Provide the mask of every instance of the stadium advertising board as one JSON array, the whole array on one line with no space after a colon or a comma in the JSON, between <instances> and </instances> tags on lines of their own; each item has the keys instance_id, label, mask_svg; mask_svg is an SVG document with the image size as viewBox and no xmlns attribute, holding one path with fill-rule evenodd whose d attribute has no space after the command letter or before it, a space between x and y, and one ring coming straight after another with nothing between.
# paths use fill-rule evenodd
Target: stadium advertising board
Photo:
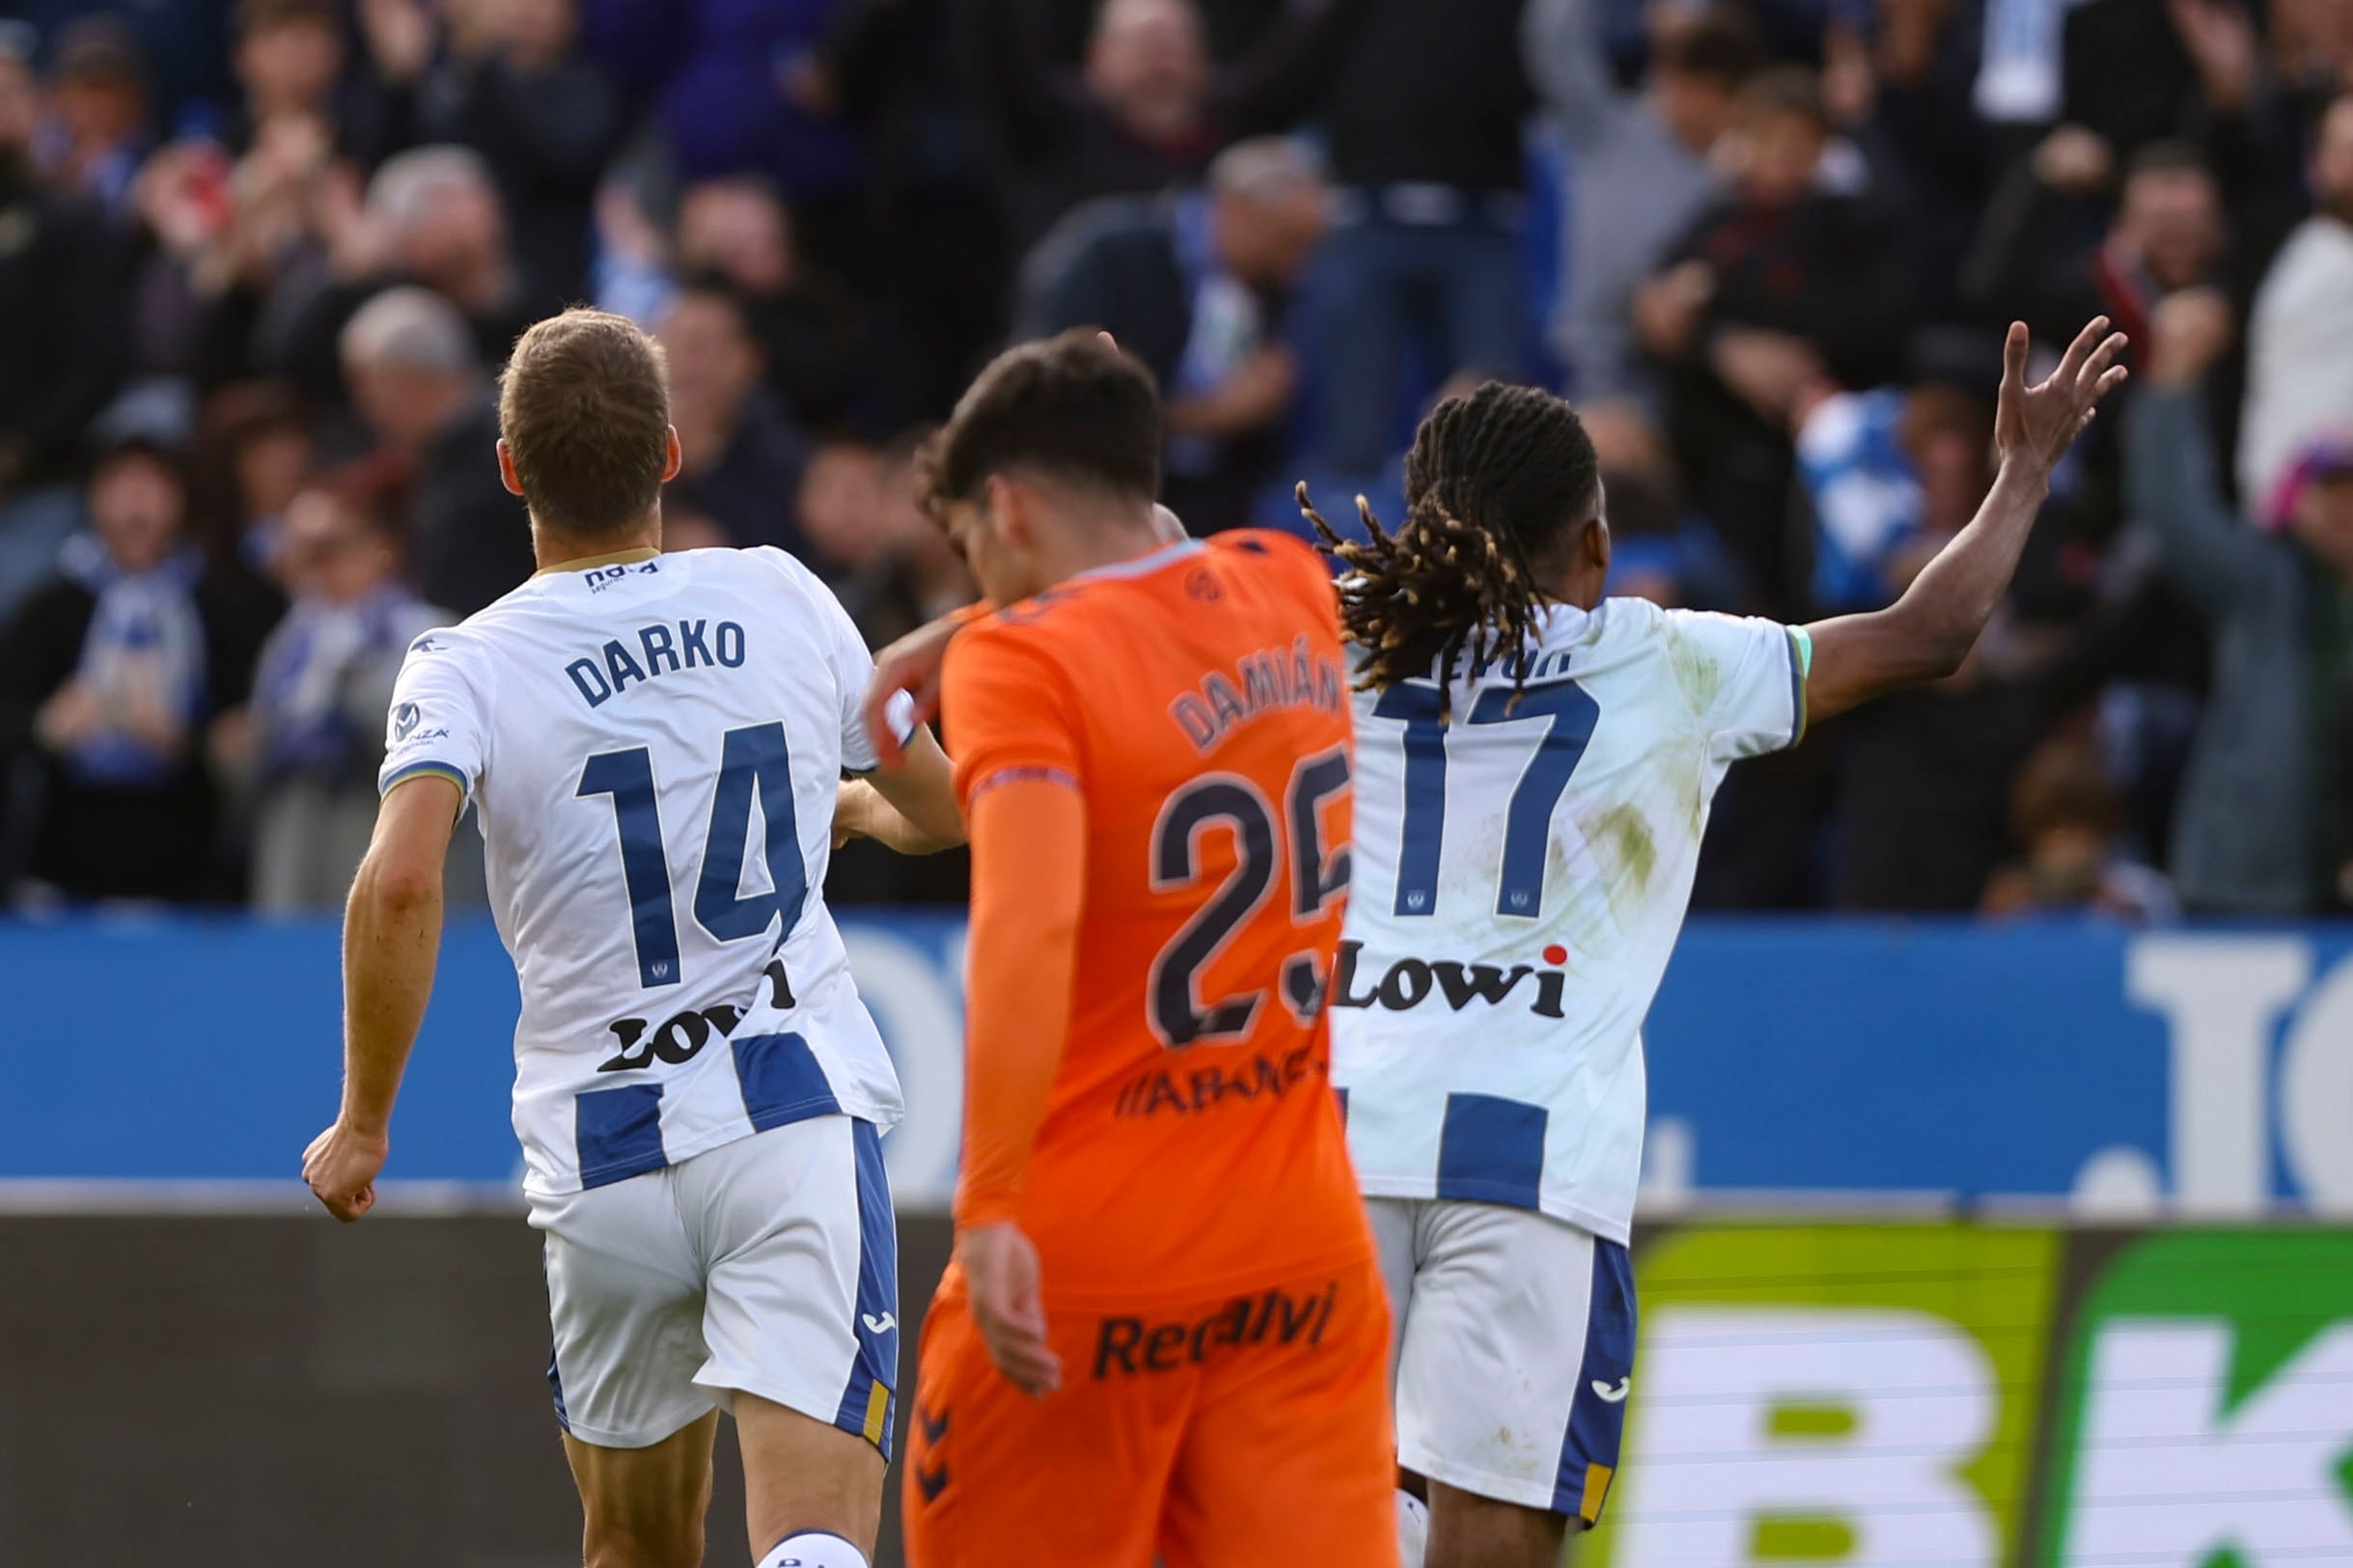
<instances>
[{"instance_id":1,"label":"stadium advertising board","mask_svg":"<svg viewBox=\"0 0 2353 1568\"><path fill-rule=\"evenodd\" d=\"M2045 1227L1827 1224L1654 1231L1637 1251L1642 1333L1621 1479L1582 1568L1734 1568L1791 1563L1964 1568L2253 1568L2353 1561L2353 1233L2287 1227L2256 1231L2064 1232Z\"/></svg>"},{"instance_id":2,"label":"stadium advertising board","mask_svg":"<svg viewBox=\"0 0 2353 1568\"><path fill-rule=\"evenodd\" d=\"M1730 1194L1942 1200L2021 1197L2082 1217L2245 1217L2277 1211L2353 1216L2353 927L2132 934L2102 927L1699 922L1686 934L1648 1024L1651 1134L1645 1192L1654 1214ZM338 934L333 924L134 920L0 925L0 958L19 1005L10 1093L0 1097L0 1180L283 1181L337 1097L339 1020ZM395 1130L394 1174L401 1180L508 1186L518 1170L508 1109L515 991L512 968L486 921L455 923ZM961 1096L962 922L945 915L845 917L852 964L907 1085L908 1117L885 1144L902 1206L936 1208L952 1192Z\"/></svg>"}]
</instances>

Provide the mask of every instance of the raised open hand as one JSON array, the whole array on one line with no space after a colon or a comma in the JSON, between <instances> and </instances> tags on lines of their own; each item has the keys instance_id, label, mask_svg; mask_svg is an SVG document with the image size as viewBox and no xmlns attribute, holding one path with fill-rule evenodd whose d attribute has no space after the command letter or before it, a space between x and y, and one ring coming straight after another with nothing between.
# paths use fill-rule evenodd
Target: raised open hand
<instances>
[{"instance_id":1,"label":"raised open hand","mask_svg":"<svg viewBox=\"0 0 2353 1568\"><path fill-rule=\"evenodd\" d=\"M2112 363L2128 342L2123 333L2109 333L2110 319L2102 315L2089 322L2070 345L2056 370L2043 382L2030 387L2024 380L2030 335L2024 323L2012 322L2006 340L2004 372L1999 394L1995 431L1997 448L2003 464L2022 463L2047 475L2093 417L2100 399L2128 376L2125 367Z\"/></svg>"}]
</instances>

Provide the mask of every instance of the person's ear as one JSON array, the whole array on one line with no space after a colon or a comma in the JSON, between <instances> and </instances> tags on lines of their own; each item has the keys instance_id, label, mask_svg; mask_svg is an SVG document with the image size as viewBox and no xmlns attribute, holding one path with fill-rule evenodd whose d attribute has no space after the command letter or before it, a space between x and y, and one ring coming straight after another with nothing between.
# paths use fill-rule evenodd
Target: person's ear
<instances>
[{"instance_id":1,"label":"person's ear","mask_svg":"<svg viewBox=\"0 0 2353 1568\"><path fill-rule=\"evenodd\" d=\"M1033 544L1033 520L1023 488L1001 475L991 475L984 482L981 511L983 524L992 535L994 543L1009 550L1027 551Z\"/></svg>"},{"instance_id":2,"label":"person's ear","mask_svg":"<svg viewBox=\"0 0 2353 1568\"><path fill-rule=\"evenodd\" d=\"M1605 515L1597 513L1587 528L1583 547L1586 566L1606 580L1612 556L1612 540Z\"/></svg>"},{"instance_id":3,"label":"person's ear","mask_svg":"<svg viewBox=\"0 0 2353 1568\"><path fill-rule=\"evenodd\" d=\"M497 458L503 484L508 492L518 497L524 496L524 490L513 462L512 455L507 441L502 437L496 443Z\"/></svg>"},{"instance_id":4,"label":"person's ear","mask_svg":"<svg viewBox=\"0 0 2353 1568\"><path fill-rule=\"evenodd\" d=\"M682 469L682 447L675 426L666 426L666 452L665 464L661 479L666 483L676 479Z\"/></svg>"}]
</instances>

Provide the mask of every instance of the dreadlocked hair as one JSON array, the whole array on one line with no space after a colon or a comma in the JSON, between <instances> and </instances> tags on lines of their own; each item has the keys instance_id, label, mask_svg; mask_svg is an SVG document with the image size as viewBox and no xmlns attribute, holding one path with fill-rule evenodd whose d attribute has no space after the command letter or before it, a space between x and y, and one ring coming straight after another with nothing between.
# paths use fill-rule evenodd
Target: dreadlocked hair
<instances>
[{"instance_id":1,"label":"dreadlocked hair","mask_svg":"<svg viewBox=\"0 0 2353 1568\"><path fill-rule=\"evenodd\" d=\"M1569 404L1539 390L1489 381L1468 395L1444 399L1421 424L1406 462L1406 518L1394 533L1385 528L1361 495L1356 500L1368 538L1344 538L1317 511L1301 482L1296 501L1342 572L1339 585L1343 635L1364 650L1358 689L1385 689L1436 673L1444 716L1453 675L1466 656L1474 669L1525 650L1549 601L1538 570L1556 566L1597 501L1598 462L1592 441ZM1529 659L1515 660L1512 704L1524 689Z\"/></svg>"}]
</instances>

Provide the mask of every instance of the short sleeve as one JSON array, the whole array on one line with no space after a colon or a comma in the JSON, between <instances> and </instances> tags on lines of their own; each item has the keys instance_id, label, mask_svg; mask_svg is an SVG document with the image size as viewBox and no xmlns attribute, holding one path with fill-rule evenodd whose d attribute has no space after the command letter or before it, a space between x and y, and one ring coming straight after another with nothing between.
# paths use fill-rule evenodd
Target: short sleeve
<instances>
[{"instance_id":1,"label":"short sleeve","mask_svg":"<svg viewBox=\"0 0 2353 1568\"><path fill-rule=\"evenodd\" d=\"M817 635L837 683L840 759L842 768L852 773L868 773L879 766L879 759L863 723L862 705L874 673L872 657L858 627L830 587L789 552L774 546L761 546L746 553L764 559L812 604L818 621ZM910 739L916 724L912 697L896 693L886 709L886 718L901 746Z\"/></svg>"},{"instance_id":2,"label":"short sleeve","mask_svg":"<svg viewBox=\"0 0 2353 1568\"><path fill-rule=\"evenodd\" d=\"M841 724L840 740L842 766L854 774L873 771L880 762L865 727L862 712L864 698L875 673L872 657L853 620L830 590L813 580L812 591L820 603L831 646L831 662L837 675ZM901 747L906 744L916 727L913 699L905 692L894 694L885 708L886 721Z\"/></svg>"},{"instance_id":3,"label":"short sleeve","mask_svg":"<svg viewBox=\"0 0 2353 1568\"><path fill-rule=\"evenodd\" d=\"M387 723L386 755L379 773L379 793L386 793L404 781L431 772L457 782L470 806L484 766L487 747L487 710L464 665L460 644L451 632L436 631L418 637L410 646L394 687Z\"/></svg>"},{"instance_id":4,"label":"short sleeve","mask_svg":"<svg viewBox=\"0 0 2353 1568\"><path fill-rule=\"evenodd\" d=\"M1675 673L1706 733L1710 755L1721 762L1760 755L1793 745L1803 732L1806 649L1796 629L1771 619L1692 612L1672 612L1668 618Z\"/></svg>"},{"instance_id":5,"label":"short sleeve","mask_svg":"<svg viewBox=\"0 0 2353 1568\"><path fill-rule=\"evenodd\" d=\"M1083 789L1083 753L1076 703L1065 673L1048 648L1022 628L999 623L973 627L950 646L944 676L943 705L955 756L957 792L968 816L974 797L1000 783L1041 778Z\"/></svg>"}]
</instances>

